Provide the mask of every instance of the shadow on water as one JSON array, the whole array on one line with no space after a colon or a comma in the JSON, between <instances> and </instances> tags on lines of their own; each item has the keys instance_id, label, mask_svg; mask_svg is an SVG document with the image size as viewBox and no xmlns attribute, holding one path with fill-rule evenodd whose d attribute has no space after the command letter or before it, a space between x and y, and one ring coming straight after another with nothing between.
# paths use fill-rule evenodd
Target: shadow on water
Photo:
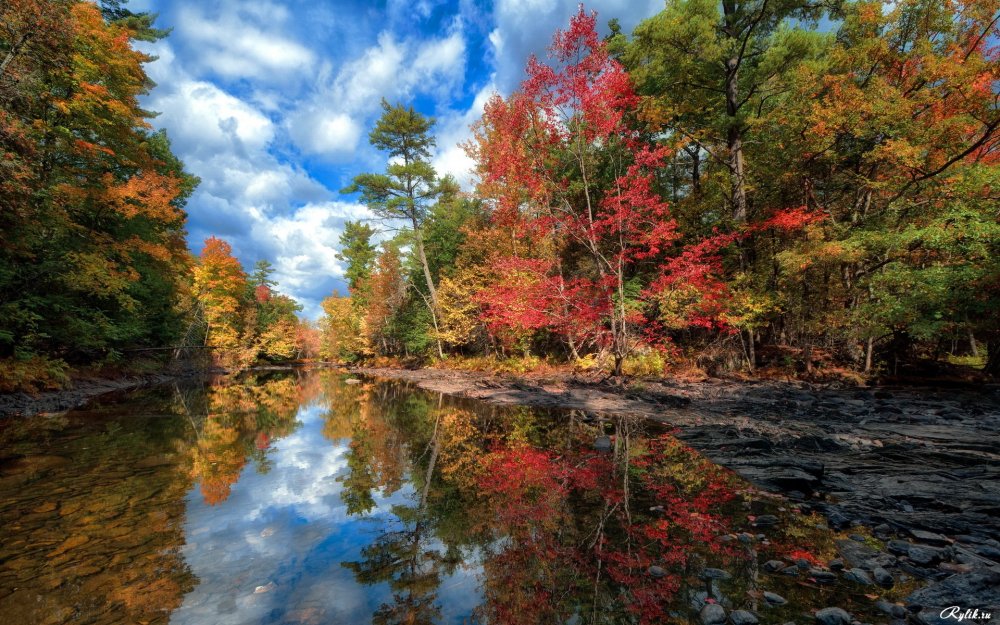
<instances>
[{"instance_id":1,"label":"shadow on water","mask_svg":"<svg viewBox=\"0 0 1000 625\"><path fill-rule=\"evenodd\" d=\"M887 621L872 610L873 590L840 581L828 584L814 567L835 558L834 533L781 498L762 493L695 453L657 426L643 420L492 406L422 392L396 382L346 380L333 372L295 372L138 392L96 402L84 410L4 424L0 436L0 519L6 535L0 547L0 614L4 623L213 623L628 623L697 622L705 604L749 611L761 623L810 622L814 610L837 604L864 621ZM893 600L907 593L903 583L879 595ZM768 573L761 565L780 560L788 570Z\"/></svg>"}]
</instances>

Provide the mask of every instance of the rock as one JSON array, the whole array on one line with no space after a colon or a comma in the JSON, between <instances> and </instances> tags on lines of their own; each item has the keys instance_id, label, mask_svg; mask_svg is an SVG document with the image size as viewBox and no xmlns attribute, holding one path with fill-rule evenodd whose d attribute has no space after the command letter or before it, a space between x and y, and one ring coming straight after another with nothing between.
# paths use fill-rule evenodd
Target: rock
<instances>
[{"instance_id":1,"label":"rock","mask_svg":"<svg viewBox=\"0 0 1000 625\"><path fill-rule=\"evenodd\" d=\"M863 585L868 586L874 583L868 573L861 569L855 568L847 570L844 574L844 578L850 581Z\"/></svg>"},{"instance_id":2,"label":"rock","mask_svg":"<svg viewBox=\"0 0 1000 625\"><path fill-rule=\"evenodd\" d=\"M940 609L954 605L975 607L976 606L1000 606L1000 573L990 571L954 575L913 592L906 599L907 604L934 607Z\"/></svg>"},{"instance_id":3,"label":"rock","mask_svg":"<svg viewBox=\"0 0 1000 625\"><path fill-rule=\"evenodd\" d=\"M817 611L815 615L816 621L821 625L851 625L852 618L848 612L838 607L829 607Z\"/></svg>"},{"instance_id":4,"label":"rock","mask_svg":"<svg viewBox=\"0 0 1000 625\"><path fill-rule=\"evenodd\" d=\"M887 548L890 553L897 555L908 555L912 544L905 541L895 539L888 541Z\"/></svg>"},{"instance_id":5,"label":"rock","mask_svg":"<svg viewBox=\"0 0 1000 625\"><path fill-rule=\"evenodd\" d=\"M785 563L779 560L770 560L765 562L762 567L765 572L774 573L781 571L786 567Z\"/></svg>"},{"instance_id":6,"label":"rock","mask_svg":"<svg viewBox=\"0 0 1000 625\"><path fill-rule=\"evenodd\" d=\"M778 524L779 520L775 515L761 515L756 518L753 524L757 527L765 528L774 526Z\"/></svg>"},{"instance_id":7,"label":"rock","mask_svg":"<svg viewBox=\"0 0 1000 625\"><path fill-rule=\"evenodd\" d=\"M912 562L922 566L932 566L941 561L941 553L933 548L913 545L908 552L908 556Z\"/></svg>"},{"instance_id":8,"label":"rock","mask_svg":"<svg viewBox=\"0 0 1000 625\"><path fill-rule=\"evenodd\" d=\"M767 604L777 606L786 604L787 600L782 596L770 591L764 591L763 596Z\"/></svg>"},{"instance_id":9,"label":"rock","mask_svg":"<svg viewBox=\"0 0 1000 625\"><path fill-rule=\"evenodd\" d=\"M918 529L910 529L909 532L913 537L921 542L933 545L943 546L949 544L949 540L945 536L936 533Z\"/></svg>"},{"instance_id":10,"label":"rock","mask_svg":"<svg viewBox=\"0 0 1000 625\"><path fill-rule=\"evenodd\" d=\"M893 576L885 568L879 567L872 568L872 575L876 583L885 588L891 588L894 584Z\"/></svg>"},{"instance_id":11,"label":"rock","mask_svg":"<svg viewBox=\"0 0 1000 625\"><path fill-rule=\"evenodd\" d=\"M848 517L842 512L838 510L832 510L827 513L828 520L831 526L836 529L842 529L850 526L851 522L850 518Z\"/></svg>"},{"instance_id":12,"label":"rock","mask_svg":"<svg viewBox=\"0 0 1000 625\"><path fill-rule=\"evenodd\" d=\"M834 559L828 563L828 568L833 571L842 571L845 567L843 560L839 559Z\"/></svg>"},{"instance_id":13,"label":"rock","mask_svg":"<svg viewBox=\"0 0 1000 625\"><path fill-rule=\"evenodd\" d=\"M603 436L598 436L595 440L594 446L597 451L607 452L612 450L612 443L610 437L605 435L601 435Z\"/></svg>"},{"instance_id":14,"label":"rock","mask_svg":"<svg viewBox=\"0 0 1000 625\"><path fill-rule=\"evenodd\" d=\"M835 573L813 568L808 571L808 576L820 584L831 584L837 582L837 577Z\"/></svg>"},{"instance_id":15,"label":"rock","mask_svg":"<svg viewBox=\"0 0 1000 625\"><path fill-rule=\"evenodd\" d=\"M704 581L713 580L727 580L731 578L731 574L723 570L715 568L705 568L699 575L699 579Z\"/></svg>"},{"instance_id":16,"label":"rock","mask_svg":"<svg viewBox=\"0 0 1000 625\"><path fill-rule=\"evenodd\" d=\"M739 533L738 538L739 542L746 544L751 544L754 539L754 535L744 532L740 534Z\"/></svg>"},{"instance_id":17,"label":"rock","mask_svg":"<svg viewBox=\"0 0 1000 625\"><path fill-rule=\"evenodd\" d=\"M835 541L838 551L847 564L855 568L863 566L864 563L878 556L878 552L866 545L852 540L846 540L842 539Z\"/></svg>"},{"instance_id":18,"label":"rock","mask_svg":"<svg viewBox=\"0 0 1000 625\"><path fill-rule=\"evenodd\" d=\"M725 610L721 605L714 603L709 603L702 608L699 614L699 619L702 625L721 625L726 622L726 614Z\"/></svg>"},{"instance_id":19,"label":"rock","mask_svg":"<svg viewBox=\"0 0 1000 625\"><path fill-rule=\"evenodd\" d=\"M657 565L653 565L648 568L647 572L651 577L659 579L664 577L668 574L665 569Z\"/></svg>"},{"instance_id":20,"label":"rock","mask_svg":"<svg viewBox=\"0 0 1000 625\"><path fill-rule=\"evenodd\" d=\"M84 535L78 535L68 538L55 549L46 556L51 559L60 555L72 549L74 549L89 542L89 538Z\"/></svg>"},{"instance_id":21,"label":"rock","mask_svg":"<svg viewBox=\"0 0 1000 625\"><path fill-rule=\"evenodd\" d=\"M351 385L358 384L362 382L360 379L354 378L349 378L343 381L346 383Z\"/></svg>"},{"instance_id":22,"label":"rock","mask_svg":"<svg viewBox=\"0 0 1000 625\"><path fill-rule=\"evenodd\" d=\"M257 586L254 590L254 594L261 594L269 592L276 588L276 584L273 582L269 582L265 585L261 585Z\"/></svg>"},{"instance_id":23,"label":"rock","mask_svg":"<svg viewBox=\"0 0 1000 625\"><path fill-rule=\"evenodd\" d=\"M795 560L795 565L801 570L805 571L811 568L811 563L807 560L803 558Z\"/></svg>"},{"instance_id":24,"label":"rock","mask_svg":"<svg viewBox=\"0 0 1000 625\"><path fill-rule=\"evenodd\" d=\"M867 540L866 539L863 535L857 534L849 534L848 538L859 543L863 543Z\"/></svg>"},{"instance_id":25,"label":"rock","mask_svg":"<svg viewBox=\"0 0 1000 625\"><path fill-rule=\"evenodd\" d=\"M800 569L795 566L789 566L782 570L782 574L794 577L797 577L800 573Z\"/></svg>"},{"instance_id":26,"label":"rock","mask_svg":"<svg viewBox=\"0 0 1000 625\"><path fill-rule=\"evenodd\" d=\"M756 615L746 610L735 610L730 615L730 622L734 625L757 625L759 621Z\"/></svg>"}]
</instances>

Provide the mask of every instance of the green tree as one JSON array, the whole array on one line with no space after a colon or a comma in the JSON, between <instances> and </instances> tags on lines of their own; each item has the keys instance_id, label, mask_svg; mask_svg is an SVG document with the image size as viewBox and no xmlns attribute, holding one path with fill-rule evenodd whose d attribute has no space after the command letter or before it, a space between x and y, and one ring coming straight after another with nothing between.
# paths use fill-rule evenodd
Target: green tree
<instances>
[{"instance_id":1,"label":"green tree","mask_svg":"<svg viewBox=\"0 0 1000 625\"><path fill-rule=\"evenodd\" d=\"M376 247L371 240L376 231L369 225L359 222L348 221L339 239L342 250L336 254L337 259L347 263L344 275L347 281L353 303L363 308L367 303L370 290L369 282L376 260Z\"/></svg>"},{"instance_id":2,"label":"green tree","mask_svg":"<svg viewBox=\"0 0 1000 625\"><path fill-rule=\"evenodd\" d=\"M382 100L383 113L369 136L371 144L388 155L390 162L384 174L366 173L356 176L352 184L343 189L342 193L361 193L362 201L381 219L393 222L402 221L412 230L413 245L420 263L429 299L428 305L433 315L437 315L438 306L436 286L426 254L424 242L424 231L429 209L436 199L445 194L458 192L455 183L449 179L439 180L429 160L435 139L430 133L435 121L418 113L412 106L392 105Z\"/></svg>"}]
</instances>

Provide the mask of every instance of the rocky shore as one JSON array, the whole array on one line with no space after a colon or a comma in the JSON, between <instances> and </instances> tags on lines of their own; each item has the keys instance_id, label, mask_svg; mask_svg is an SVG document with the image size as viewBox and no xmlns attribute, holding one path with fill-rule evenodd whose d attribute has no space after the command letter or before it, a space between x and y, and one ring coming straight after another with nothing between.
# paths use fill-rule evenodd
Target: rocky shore
<instances>
[{"instance_id":1,"label":"rocky shore","mask_svg":"<svg viewBox=\"0 0 1000 625\"><path fill-rule=\"evenodd\" d=\"M0 394L0 418L19 416L28 416L40 413L65 411L83 405L92 398L109 393L164 383L176 379L177 375L163 374L150 374L109 379L105 378L87 378L74 380L71 388L34 394L22 393Z\"/></svg>"},{"instance_id":2,"label":"rocky shore","mask_svg":"<svg viewBox=\"0 0 1000 625\"><path fill-rule=\"evenodd\" d=\"M950 606L987 611L1000 620L1000 387L839 389L787 382L647 382L625 389L562 377L528 379L432 369L410 370L356 368L353 373L408 381L427 390L492 402L611 414L642 415L670 425L681 439L720 465L726 466L763 489L783 494L805 509L823 513L832 528L849 532L853 525L869 526L885 547L880 550L850 539L837 544L842 558L819 573L846 577L859 585L891 585L901 577L923 579L929 584L908 597L903 611L887 606L889 622L915 620L925 623L954 622L939 613ZM770 563L776 574L795 567L795 563ZM827 625L838 625L843 615L831 611Z\"/></svg>"}]
</instances>

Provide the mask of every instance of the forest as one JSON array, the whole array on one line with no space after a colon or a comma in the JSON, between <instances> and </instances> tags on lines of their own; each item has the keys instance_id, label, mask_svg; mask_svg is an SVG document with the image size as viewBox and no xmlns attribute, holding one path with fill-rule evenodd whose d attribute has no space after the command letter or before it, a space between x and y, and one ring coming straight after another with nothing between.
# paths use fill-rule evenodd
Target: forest
<instances>
[{"instance_id":1,"label":"forest","mask_svg":"<svg viewBox=\"0 0 1000 625\"><path fill-rule=\"evenodd\" d=\"M938 373L958 367L1000 376L1000 4L995 0L832 1L817 4L798 0L669 0L662 11L625 33L615 18L581 9L553 36L547 55L525 59L524 79L513 93L490 97L464 148L474 164L474 187L434 171L435 121L406 102L382 101L382 115L367 136L387 162L384 170L360 174L342 191L367 205L372 218L348 222L338 242L347 290L323 300L323 317L311 323L275 281L267 258L247 272L224 239L210 237L197 257L187 248L185 204L199 182L173 153L165 131L155 131L140 101L154 87L143 66L153 59L134 45L168 36L149 13L134 13L116 1L6 0L0 17L0 391L59 387L75 367L120 365L141 357L191 354L229 369L305 360L433 365L519 371L554 365L619 377L697 370L718 374L867 377Z\"/></svg>"}]
</instances>

